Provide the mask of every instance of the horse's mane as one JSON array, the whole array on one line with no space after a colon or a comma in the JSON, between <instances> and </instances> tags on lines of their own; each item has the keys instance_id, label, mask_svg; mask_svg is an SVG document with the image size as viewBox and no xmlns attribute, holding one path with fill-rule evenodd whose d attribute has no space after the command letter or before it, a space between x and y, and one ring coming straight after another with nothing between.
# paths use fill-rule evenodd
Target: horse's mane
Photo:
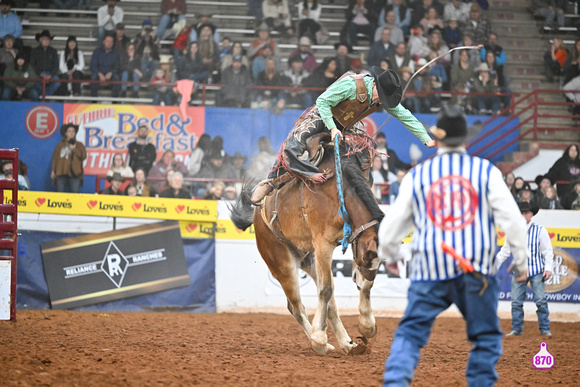
<instances>
[{"instance_id":1,"label":"horse's mane","mask_svg":"<svg viewBox=\"0 0 580 387\"><path fill-rule=\"evenodd\" d=\"M356 194L371 213L371 220L382 220L384 214L378 205L371 189L369 186L369 181L365 178L363 170L363 164L370 161L374 155L374 150L370 145L366 146L360 147L360 142L356 141L354 145L351 141L341 148L341 161L344 178L348 181L349 185L353 188Z\"/></svg>"}]
</instances>

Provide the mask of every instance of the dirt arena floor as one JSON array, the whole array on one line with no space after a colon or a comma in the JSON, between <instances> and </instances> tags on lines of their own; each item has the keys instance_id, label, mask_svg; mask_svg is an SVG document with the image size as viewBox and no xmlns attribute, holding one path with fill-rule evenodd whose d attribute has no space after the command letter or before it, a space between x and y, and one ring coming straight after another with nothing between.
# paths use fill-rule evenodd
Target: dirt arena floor
<instances>
[{"instance_id":1,"label":"dirt arena floor","mask_svg":"<svg viewBox=\"0 0 580 387\"><path fill-rule=\"evenodd\" d=\"M62 386L151 386L155 385L262 386L380 386L384 365L398 319L377 318L378 332L364 354L347 355L338 350L325 357L316 356L298 325L290 315L251 314L117 313L49 311L18 311L18 322L0 321L0 386L20 385L27 386L49 385ZM539 350L541 340L535 322L526 322L524 337L504 338L504 353L498 365L501 386L563 385L571 386L580 384L580 347L578 343L580 323L552 323L554 338L548 341L548 349L555 357L555 367L550 370L536 370L532 365L532 357ZM439 318L435 324L431 341L423 350L414 385L419 386L465 386L464 370L470 346L465 337L463 320L451 318ZM356 336L357 317L346 316L343 321L351 336ZM502 320L502 329L509 332L510 320ZM337 345L334 336L330 333L330 343Z\"/></svg>"}]
</instances>

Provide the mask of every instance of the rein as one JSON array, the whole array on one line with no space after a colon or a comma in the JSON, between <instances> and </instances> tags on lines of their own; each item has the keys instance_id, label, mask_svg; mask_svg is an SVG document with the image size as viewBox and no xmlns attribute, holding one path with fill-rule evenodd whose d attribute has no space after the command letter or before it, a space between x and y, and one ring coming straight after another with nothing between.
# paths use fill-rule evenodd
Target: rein
<instances>
[{"instance_id":1,"label":"rein","mask_svg":"<svg viewBox=\"0 0 580 387\"><path fill-rule=\"evenodd\" d=\"M340 217L344 220L343 233L343 238L339 241L342 246L342 249L343 255L348 247L350 241L349 237L351 236L352 230L350 217L346 208L345 204L343 191L342 186L342 171L339 147L340 139L339 135L337 134L334 139L335 153L335 163L338 199L339 199L339 208L338 213Z\"/></svg>"}]
</instances>

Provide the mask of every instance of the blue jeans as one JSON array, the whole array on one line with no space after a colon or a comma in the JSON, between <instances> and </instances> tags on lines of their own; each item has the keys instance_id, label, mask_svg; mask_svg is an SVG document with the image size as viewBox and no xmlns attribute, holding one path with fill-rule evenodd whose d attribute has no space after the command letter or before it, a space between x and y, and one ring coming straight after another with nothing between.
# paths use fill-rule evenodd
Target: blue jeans
<instances>
[{"instance_id":1,"label":"blue jeans","mask_svg":"<svg viewBox=\"0 0 580 387\"><path fill-rule=\"evenodd\" d=\"M144 58L143 58L141 62L142 81L147 82L151 80L155 71L159 66L159 61L154 59Z\"/></svg>"},{"instance_id":2,"label":"blue jeans","mask_svg":"<svg viewBox=\"0 0 580 387\"><path fill-rule=\"evenodd\" d=\"M71 193L79 193L81 184L81 178L75 178L66 175L56 176L56 192L66 192L66 186L69 185Z\"/></svg>"},{"instance_id":3,"label":"blue jeans","mask_svg":"<svg viewBox=\"0 0 580 387\"><path fill-rule=\"evenodd\" d=\"M37 89L34 87L28 88L30 89L25 90L22 96L23 98L27 98L31 100L32 101L38 101L39 99L39 95ZM6 101L15 99L17 93L15 89L10 89L9 87L5 87L2 92L1 96L1 100L5 100Z\"/></svg>"},{"instance_id":4,"label":"blue jeans","mask_svg":"<svg viewBox=\"0 0 580 387\"><path fill-rule=\"evenodd\" d=\"M543 272L534 276L527 278L527 281L519 283L512 278L511 288L512 308L512 330L521 334L523 332L524 318L524 313L523 306L526 296L526 286L529 281L532 290L533 300L537 307L537 313L539 328L540 332L546 332L550 331L549 311L545 294L545 284L542 280Z\"/></svg>"},{"instance_id":5,"label":"blue jeans","mask_svg":"<svg viewBox=\"0 0 580 387\"><path fill-rule=\"evenodd\" d=\"M127 71L123 71L122 74L121 80L125 82L129 80L129 72ZM133 72L132 75L132 81L136 82L140 82L140 78L137 73ZM139 84L134 84L133 87L134 92L138 92L139 90ZM122 91L126 91L128 85L124 84L120 87Z\"/></svg>"},{"instance_id":6,"label":"blue jeans","mask_svg":"<svg viewBox=\"0 0 580 387\"><path fill-rule=\"evenodd\" d=\"M45 95L50 96L54 94L59 87L60 86L60 82L55 82L55 80L60 81L60 77L56 75L52 75L54 76L51 76L51 82L46 83ZM42 83L37 83L36 85L37 91L39 95L42 95ZM44 74L50 75L48 73L44 72L38 75L40 76Z\"/></svg>"},{"instance_id":7,"label":"blue jeans","mask_svg":"<svg viewBox=\"0 0 580 387\"><path fill-rule=\"evenodd\" d=\"M466 372L468 386L492 386L498 378L495 366L502 353L501 340L502 336L497 315L498 295L499 286L496 276L485 276L477 274L465 274L451 280L443 281L412 281L408 293L408 306L395 334L389 357L386 362L386 370L384 374L384 386L410 386L419 358L419 351L428 341L432 325L438 314L444 311L453 303L457 306L466 321L468 339L474 346L471 350ZM481 296L480 293L487 281L487 287Z\"/></svg>"},{"instance_id":8,"label":"blue jeans","mask_svg":"<svg viewBox=\"0 0 580 387\"><path fill-rule=\"evenodd\" d=\"M170 28L173 24L170 26L171 16L168 14L163 14L160 19L159 25L158 25L156 34L161 40L163 37L163 35L169 26ZM185 19L185 15L181 14L180 13L177 17L178 21L179 20Z\"/></svg>"},{"instance_id":9,"label":"blue jeans","mask_svg":"<svg viewBox=\"0 0 580 387\"><path fill-rule=\"evenodd\" d=\"M93 97L97 97L98 93L99 83L91 83L90 90L91 88L91 96ZM119 96L120 86L119 84L112 84L112 97L117 97ZM113 81L119 81L120 78L118 74L113 74L113 75L110 80ZM91 76L91 80L99 80L99 78L98 73L93 73Z\"/></svg>"},{"instance_id":10,"label":"blue jeans","mask_svg":"<svg viewBox=\"0 0 580 387\"><path fill-rule=\"evenodd\" d=\"M155 105L160 105L160 102L163 101L167 107L173 105L172 91L168 88L168 90L164 92L158 91L156 91L153 95L153 100L152 104Z\"/></svg>"}]
</instances>

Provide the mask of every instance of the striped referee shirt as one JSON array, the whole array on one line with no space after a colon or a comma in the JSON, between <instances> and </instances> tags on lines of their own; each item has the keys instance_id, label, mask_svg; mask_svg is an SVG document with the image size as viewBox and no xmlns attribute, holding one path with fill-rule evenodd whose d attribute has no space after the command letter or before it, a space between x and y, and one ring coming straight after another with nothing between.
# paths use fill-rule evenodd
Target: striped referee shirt
<instances>
[{"instance_id":1,"label":"striped referee shirt","mask_svg":"<svg viewBox=\"0 0 580 387\"><path fill-rule=\"evenodd\" d=\"M391 263L396 261L401 241L414 224L410 279L416 281L438 281L452 279L463 273L452 256L442 251L441 243L445 242L470 261L475 271L487 275L497 274L495 253L496 249L496 223L511 239L517 268L523 271L526 262L525 241L525 221L519 212L518 207L503 180L500 171L487 160L469 156L463 147L439 147L437 155L414 168L402 180L397 199L387 212L379 228L379 257Z\"/></svg>"},{"instance_id":2,"label":"striped referee shirt","mask_svg":"<svg viewBox=\"0 0 580 387\"><path fill-rule=\"evenodd\" d=\"M528 257L527 262L528 278L542 273L546 270L552 272L553 268L553 249L551 244L551 240L547 231L544 227L533 222L527 224L527 251ZM511 246L506 238L506 242L497 255L498 267L511 255Z\"/></svg>"}]
</instances>

